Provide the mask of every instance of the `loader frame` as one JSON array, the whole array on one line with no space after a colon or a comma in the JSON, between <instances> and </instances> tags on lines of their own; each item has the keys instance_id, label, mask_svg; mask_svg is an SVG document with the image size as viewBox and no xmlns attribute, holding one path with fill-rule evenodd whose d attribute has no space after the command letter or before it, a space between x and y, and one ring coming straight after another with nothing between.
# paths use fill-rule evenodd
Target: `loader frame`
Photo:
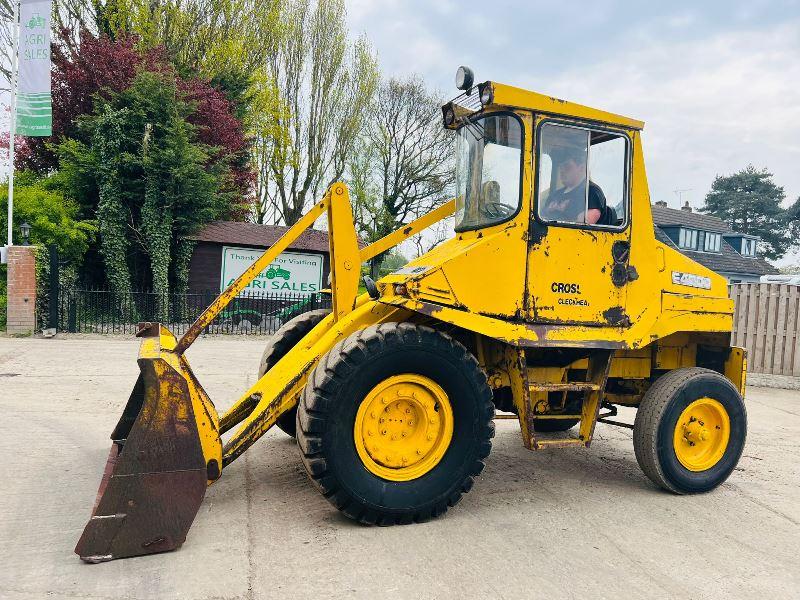
<instances>
[{"instance_id":1,"label":"loader frame","mask_svg":"<svg viewBox=\"0 0 800 600\"><path fill-rule=\"evenodd\" d=\"M321 216L326 215L329 228L331 276L330 288L333 302L332 314L310 333L290 359L280 361L239 398L219 420L219 436L239 426L222 450L221 465L227 466L245 451L273 426L280 415L294 406L309 374L323 355L339 341L358 330L376 323L401 320L410 314L406 309L371 302L368 293L357 298L361 265L453 213L455 202L451 200L402 228L361 249L356 236L348 190L344 184L335 182L318 202L271 247L209 305L174 346L173 353L181 357L203 331L252 281Z\"/></svg>"},{"instance_id":2,"label":"loader frame","mask_svg":"<svg viewBox=\"0 0 800 600\"><path fill-rule=\"evenodd\" d=\"M179 340L158 323L141 323L140 377L112 438L113 445L94 511L75 552L92 562L177 548L183 541L208 485L273 426L279 417L296 407L310 376L325 378L319 362L344 355L356 332L386 323L408 322L438 329L449 342L458 343L476 358L497 406L517 414L524 446L530 450L590 445L597 421L614 424L615 405L639 406L649 388L670 371L698 367L723 380L734 395L745 393L746 351L729 345L733 311L725 280L654 238L641 140L642 122L488 81L479 87L491 86L490 104L471 111L457 111L456 123L447 123L450 104L443 106L446 127L458 128L458 120L512 112L523 128L520 138L521 165L519 207L509 218L481 228L461 231L433 250L368 286L368 292L358 295L361 265L457 211L456 198L364 248L359 247L347 186L338 182L202 312ZM329 235L332 310L220 415L192 372L184 353L229 304L314 222L326 215ZM612 240L587 227L563 227L541 221L535 208L536 128L550 119L571 121L579 126L610 128L626 138L629 215ZM592 309L571 314L557 294L582 287ZM508 267L493 289L475 287L475 273L486 273L504 260ZM539 436L539 431L563 431L572 426L580 423L576 436ZM592 262L593 270L567 259L576 248ZM186 493L172 499L169 490L178 486ZM581 282L564 283L562 270Z\"/></svg>"}]
</instances>

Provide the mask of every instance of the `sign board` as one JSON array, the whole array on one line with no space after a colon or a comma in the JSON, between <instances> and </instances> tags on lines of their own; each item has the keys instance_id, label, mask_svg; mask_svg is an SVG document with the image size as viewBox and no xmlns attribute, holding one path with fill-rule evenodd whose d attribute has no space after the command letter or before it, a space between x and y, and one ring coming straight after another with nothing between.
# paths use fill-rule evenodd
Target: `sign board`
<instances>
[{"instance_id":1,"label":"sign board","mask_svg":"<svg viewBox=\"0 0 800 600\"><path fill-rule=\"evenodd\" d=\"M323 255L291 252L284 252L266 269L259 274L238 296L242 297L254 294L310 295L318 292L322 289ZM221 291L226 288L263 254L263 250L223 246L222 251L221 282Z\"/></svg>"},{"instance_id":2,"label":"sign board","mask_svg":"<svg viewBox=\"0 0 800 600\"><path fill-rule=\"evenodd\" d=\"M18 65L18 92L16 110L16 134L27 136L50 136L52 131L51 86L50 34L51 0L21 0L20 7Z\"/></svg>"}]
</instances>

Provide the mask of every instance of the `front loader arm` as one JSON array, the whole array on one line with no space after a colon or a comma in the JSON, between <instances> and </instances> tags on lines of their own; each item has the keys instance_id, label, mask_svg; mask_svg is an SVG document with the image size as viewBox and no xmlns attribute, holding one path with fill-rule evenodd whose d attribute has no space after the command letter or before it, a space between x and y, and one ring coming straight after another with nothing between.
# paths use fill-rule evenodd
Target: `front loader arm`
<instances>
[{"instance_id":1,"label":"front loader arm","mask_svg":"<svg viewBox=\"0 0 800 600\"><path fill-rule=\"evenodd\" d=\"M203 499L207 486L221 477L222 465L227 465L246 450L274 424L277 418L295 405L311 371L336 344L354 332L376 323L408 319L411 313L405 308L374 301L366 294L357 299L360 264L452 212L452 208L440 208L360 252L346 185L337 182L328 189L324 197L234 282L199 316L179 341L163 326L153 323L144 324L137 335L142 338L139 363L141 373L112 437L112 444L92 514L75 549L84 561L97 562L176 549L182 544ZM327 212L329 228L333 312L310 332L234 404L221 419L187 362L184 352L235 297L321 216ZM240 425L224 447L220 435Z\"/></svg>"},{"instance_id":2,"label":"front loader arm","mask_svg":"<svg viewBox=\"0 0 800 600\"><path fill-rule=\"evenodd\" d=\"M352 309L357 295L360 266L359 248L347 188L343 183L335 183L328 190L322 200L318 202L299 220L286 231L276 243L267 250L217 297L195 321L178 342L174 350L175 354L182 355L204 330L227 306L242 291L307 229L323 214L328 213L329 245L331 260L331 275L335 318L340 318Z\"/></svg>"},{"instance_id":3,"label":"front loader arm","mask_svg":"<svg viewBox=\"0 0 800 600\"><path fill-rule=\"evenodd\" d=\"M254 404L253 408L223 449L223 467L231 463L273 426L278 417L296 404L309 375L321 359L339 342L353 333L371 325L407 319L410 311L370 300L367 296L363 294L357 307L336 322L333 313L317 325L302 341L293 348L241 397L237 404ZM222 429L227 425L226 420L233 411L233 407L222 419Z\"/></svg>"},{"instance_id":4,"label":"front loader arm","mask_svg":"<svg viewBox=\"0 0 800 600\"><path fill-rule=\"evenodd\" d=\"M220 433L224 433L241 423L240 428L223 448L223 466L229 464L265 433L282 413L293 408L309 374L321 357L340 340L358 330L373 324L400 319L398 314L407 315L409 311L370 302L365 294L355 301L361 264L393 247L453 213L455 209L454 199L359 251L346 188L339 183L331 189L332 202L328 211L329 219L331 259L331 286L333 294L333 313L314 328L301 343L269 371L220 418ZM264 269L271 261L262 260L266 254L259 261ZM279 243L294 232L293 227L284 236ZM314 206L324 211L323 201ZM302 226L303 220L294 227ZM238 279L229 289L237 285Z\"/></svg>"}]
</instances>

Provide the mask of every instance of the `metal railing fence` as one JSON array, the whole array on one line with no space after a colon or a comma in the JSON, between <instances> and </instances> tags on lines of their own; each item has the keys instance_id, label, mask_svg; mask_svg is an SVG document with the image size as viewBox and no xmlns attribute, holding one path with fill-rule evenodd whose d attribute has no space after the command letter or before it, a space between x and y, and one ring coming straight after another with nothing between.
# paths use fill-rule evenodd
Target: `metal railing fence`
<instances>
[{"instance_id":1,"label":"metal railing fence","mask_svg":"<svg viewBox=\"0 0 800 600\"><path fill-rule=\"evenodd\" d=\"M56 306L51 308L58 311L54 318L59 331L110 334L126 334L135 333L139 322L161 322L177 335L182 334L219 294L217 290L202 292L160 294L149 291L136 291L120 295L107 289L60 289ZM285 322L297 315L310 310L332 307L330 297L319 293L310 295L290 294L268 294L261 292L252 292L246 296L238 297L205 329L204 333L219 334L272 334Z\"/></svg>"}]
</instances>

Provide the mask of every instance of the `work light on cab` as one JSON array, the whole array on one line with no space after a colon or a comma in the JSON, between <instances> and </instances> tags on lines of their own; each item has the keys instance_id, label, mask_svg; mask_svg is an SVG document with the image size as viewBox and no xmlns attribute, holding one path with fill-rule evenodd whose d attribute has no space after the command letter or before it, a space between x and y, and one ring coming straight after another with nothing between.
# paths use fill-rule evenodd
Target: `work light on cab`
<instances>
[{"instance_id":1,"label":"work light on cab","mask_svg":"<svg viewBox=\"0 0 800 600\"><path fill-rule=\"evenodd\" d=\"M479 84L480 100L482 105L485 106L491 104L493 101L493 92L492 87L490 82L486 82L482 84Z\"/></svg>"},{"instance_id":2,"label":"work light on cab","mask_svg":"<svg viewBox=\"0 0 800 600\"><path fill-rule=\"evenodd\" d=\"M472 88L474 80L474 73L468 66L460 66L457 71L455 79L456 86L458 89L466 91Z\"/></svg>"}]
</instances>

